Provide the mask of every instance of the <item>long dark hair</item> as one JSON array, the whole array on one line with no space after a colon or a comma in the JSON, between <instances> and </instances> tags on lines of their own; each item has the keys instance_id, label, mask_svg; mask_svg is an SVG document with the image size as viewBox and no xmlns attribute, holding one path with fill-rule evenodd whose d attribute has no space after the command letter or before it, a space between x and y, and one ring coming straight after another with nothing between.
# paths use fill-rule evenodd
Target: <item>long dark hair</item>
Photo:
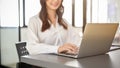
<instances>
[{"instance_id":1,"label":"long dark hair","mask_svg":"<svg viewBox=\"0 0 120 68\"><path fill-rule=\"evenodd\" d=\"M50 28L50 23L48 21L48 15L46 5L46 0L40 0L41 6L41 10L39 14L39 17L42 21L42 27L41 31L43 32L48 29ZM62 4L60 6L56 11L56 12L58 16L58 23L64 27L64 29L67 29L67 25L64 21L62 17L63 16L64 8Z\"/></svg>"}]
</instances>

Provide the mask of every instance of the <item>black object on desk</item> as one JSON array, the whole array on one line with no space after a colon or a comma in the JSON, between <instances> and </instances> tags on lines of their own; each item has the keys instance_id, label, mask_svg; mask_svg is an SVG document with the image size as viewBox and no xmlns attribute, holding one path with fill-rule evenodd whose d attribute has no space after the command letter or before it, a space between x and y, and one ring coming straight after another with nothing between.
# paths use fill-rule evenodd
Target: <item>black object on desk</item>
<instances>
[{"instance_id":1,"label":"black object on desk","mask_svg":"<svg viewBox=\"0 0 120 68\"><path fill-rule=\"evenodd\" d=\"M20 61L21 57L22 56L29 55L29 53L26 48L26 42L19 42L15 44L16 46L17 51L19 59L20 62L21 60Z\"/></svg>"},{"instance_id":2,"label":"black object on desk","mask_svg":"<svg viewBox=\"0 0 120 68\"><path fill-rule=\"evenodd\" d=\"M42 68L40 67L36 67L38 66L31 65L21 62L21 56L25 56L30 54L29 53L27 49L26 48L26 42L19 42L15 44L16 46L17 51L19 59L19 61L16 65L16 68Z\"/></svg>"}]
</instances>

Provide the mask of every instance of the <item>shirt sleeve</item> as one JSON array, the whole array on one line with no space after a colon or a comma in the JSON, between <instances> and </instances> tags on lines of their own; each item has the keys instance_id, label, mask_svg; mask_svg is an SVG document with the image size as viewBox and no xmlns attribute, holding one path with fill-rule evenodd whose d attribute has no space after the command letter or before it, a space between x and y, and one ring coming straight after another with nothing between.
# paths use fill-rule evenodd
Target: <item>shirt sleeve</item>
<instances>
[{"instance_id":1,"label":"shirt sleeve","mask_svg":"<svg viewBox=\"0 0 120 68\"><path fill-rule=\"evenodd\" d=\"M31 18L28 25L28 30L27 34L28 32L27 37L28 35L27 39L28 38L27 42L27 46L26 47L30 54L34 54L47 53L57 53L58 47L58 46L46 44L47 43L41 43L38 37L37 36L37 32L38 26L37 28L38 24L35 24L38 22L36 18Z\"/></svg>"},{"instance_id":2,"label":"shirt sleeve","mask_svg":"<svg viewBox=\"0 0 120 68\"><path fill-rule=\"evenodd\" d=\"M74 44L79 47L81 43L82 37L80 32L78 31L80 30L78 30L69 24L68 23L65 19L65 23L66 21L68 25L68 30L67 41L66 39L67 43L71 43Z\"/></svg>"}]
</instances>

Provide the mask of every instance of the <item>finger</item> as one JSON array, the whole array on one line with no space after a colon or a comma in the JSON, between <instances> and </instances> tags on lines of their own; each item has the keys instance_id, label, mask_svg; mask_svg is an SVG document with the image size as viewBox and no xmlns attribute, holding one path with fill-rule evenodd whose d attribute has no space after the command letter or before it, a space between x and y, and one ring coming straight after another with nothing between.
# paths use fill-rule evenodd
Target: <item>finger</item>
<instances>
[{"instance_id":1,"label":"finger","mask_svg":"<svg viewBox=\"0 0 120 68\"><path fill-rule=\"evenodd\" d=\"M73 51L69 50L65 53L68 54L72 54L70 55L75 54L77 54Z\"/></svg>"},{"instance_id":2,"label":"finger","mask_svg":"<svg viewBox=\"0 0 120 68\"><path fill-rule=\"evenodd\" d=\"M64 45L64 49L68 49L74 52L76 52L78 49L78 47L72 44L69 43Z\"/></svg>"},{"instance_id":3,"label":"finger","mask_svg":"<svg viewBox=\"0 0 120 68\"><path fill-rule=\"evenodd\" d=\"M68 52L69 49L65 49L65 48L59 53L64 53Z\"/></svg>"},{"instance_id":4,"label":"finger","mask_svg":"<svg viewBox=\"0 0 120 68\"><path fill-rule=\"evenodd\" d=\"M69 50L65 53L68 54L73 54L73 51Z\"/></svg>"},{"instance_id":5,"label":"finger","mask_svg":"<svg viewBox=\"0 0 120 68\"><path fill-rule=\"evenodd\" d=\"M69 49L68 53L73 54L78 54L79 51L78 48L76 49L72 49L74 50Z\"/></svg>"},{"instance_id":6,"label":"finger","mask_svg":"<svg viewBox=\"0 0 120 68\"><path fill-rule=\"evenodd\" d=\"M78 51L79 49L80 48L75 45L71 45L70 47L72 48L72 51Z\"/></svg>"},{"instance_id":7,"label":"finger","mask_svg":"<svg viewBox=\"0 0 120 68\"><path fill-rule=\"evenodd\" d=\"M68 49L72 51L76 51L73 47L67 46L66 49Z\"/></svg>"},{"instance_id":8,"label":"finger","mask_svg":"<svg viewBox=\"0 0 120 68\"><path fill-rule=\"evenodd\" d=\"M75 48L75 52L78 52L79 51L79 47L76 46Z\"/></svg>"},{"instance_id":9,"label":"finger","mask_svg":"<svg viewBox=\"0 0 120 68\"><path fill-rule=\"evenodd\" d=\"M79 48L75 45L73 44L72 44L70 44L71 47L75 49Z\"/></svg>"},{"instance_id":10,"label":"finger","mask_svg":"<svg viewBox=\"0 0 120 68\"><path fill-rule=\"evenodd\" d=\"M79 52L79 50L77 50L76 49L75 54L78 54Z\"/></svg>"},{"instance_id":11,"label":"finger","mask_svg":"<svg viewBox=\"0 0 120 68\"><path fill-rule=\"evenodd\" d=\"M74 50L78 52L79 51L79 47L78 47Z\"/></svg>"}]
</instances>

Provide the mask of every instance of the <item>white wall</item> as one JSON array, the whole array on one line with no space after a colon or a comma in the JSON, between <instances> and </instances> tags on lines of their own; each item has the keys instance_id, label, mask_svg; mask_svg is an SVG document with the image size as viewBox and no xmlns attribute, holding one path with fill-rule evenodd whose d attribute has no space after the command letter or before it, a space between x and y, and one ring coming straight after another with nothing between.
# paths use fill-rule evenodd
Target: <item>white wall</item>
<instances>
[{"instance_id":1,"label":"white wall","mask_svg":"<svg viewBox=\"0 0 120 68\"><path fill-rule=\"evenodd\" d=\"M13 27L11 28L7 27L9 28L2 27L4 28L1 28L1 64L7 66L11 67L16 64L17 61L18 63L18 57L15 45L16 42L18 42L18 28Z\"/></svg>"},{"instance_id":2,"label":"white wall","mask_svg":"<svg viewBox=\"0 0 120 68\"><path fill-rule=\"evenodd\" d=\"M22 41L26 42L27 40L27 28L21 28L21 41L24 42Z\"/></svg>"}]
</instances>

